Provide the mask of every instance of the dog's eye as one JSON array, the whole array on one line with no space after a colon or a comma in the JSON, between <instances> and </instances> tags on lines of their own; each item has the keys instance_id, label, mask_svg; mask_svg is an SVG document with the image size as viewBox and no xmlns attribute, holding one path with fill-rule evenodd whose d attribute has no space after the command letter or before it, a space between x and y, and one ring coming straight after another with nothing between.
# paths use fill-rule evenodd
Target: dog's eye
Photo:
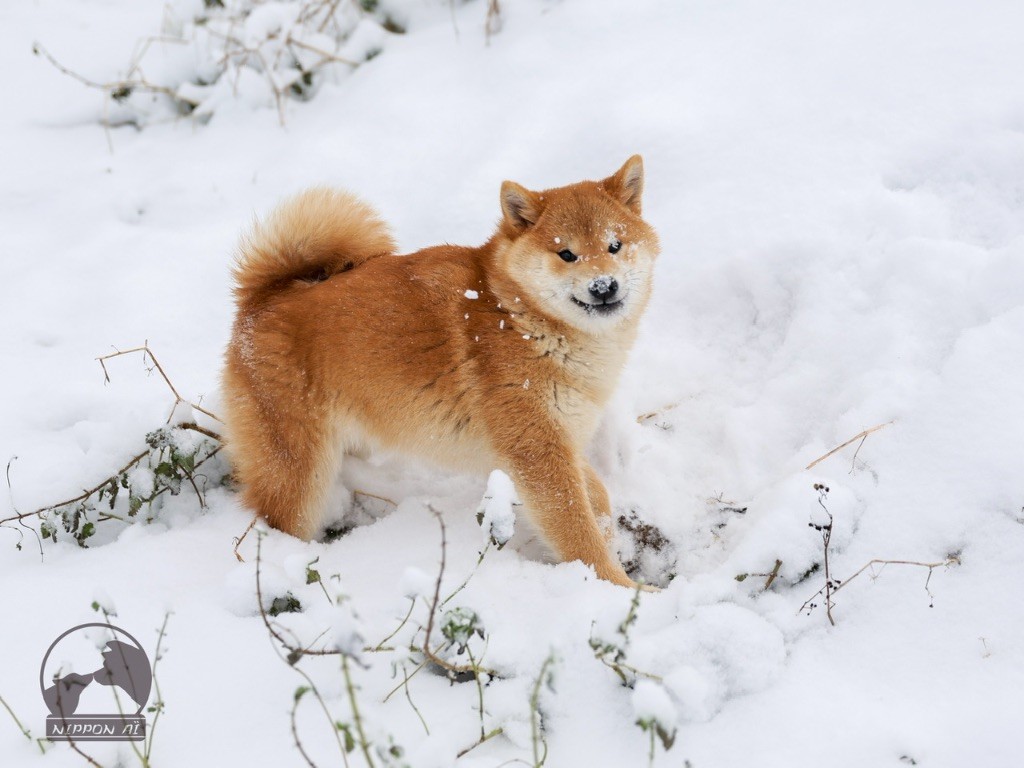
<instances>
[{"instance_id":1,"label":"dog's eye","mask_svg":"<svg viewBox=\"0 0 1024 768\"><path fill-rule=\"evenodd\" d=\"M568 262L574 262L578 260L578 256L571 251L567 249L562 249L558 254L563 261Z\"/></svg>"},{"instance_id":2,"label":"dog's eye","mask_svg":"<svg viewBox=\"0 0 1024 768\"><path fill-rule=\"evenodd\" d=\"M615 240L609 245L608 249L609 253L614 254L618 252L621 248L622 243L618 240Z\"/></svg>"}]
</instances>

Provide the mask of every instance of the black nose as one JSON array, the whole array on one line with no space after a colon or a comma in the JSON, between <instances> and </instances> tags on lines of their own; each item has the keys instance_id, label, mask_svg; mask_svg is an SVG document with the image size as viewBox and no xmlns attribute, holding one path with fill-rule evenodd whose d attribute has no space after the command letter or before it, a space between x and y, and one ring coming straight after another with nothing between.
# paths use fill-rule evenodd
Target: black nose
<instances>
[{"instance_id":1,"label":"black nose","mask_svg":"<svg viewBox=\"0 0 1024 768\"><path fill-rule=\"evenodd\" d=\"M589 284L588 289L591 295L597 299L607 301L614 297L619 287L616 278L604 275L593 279Z\"/></svg>"}]
</instances>

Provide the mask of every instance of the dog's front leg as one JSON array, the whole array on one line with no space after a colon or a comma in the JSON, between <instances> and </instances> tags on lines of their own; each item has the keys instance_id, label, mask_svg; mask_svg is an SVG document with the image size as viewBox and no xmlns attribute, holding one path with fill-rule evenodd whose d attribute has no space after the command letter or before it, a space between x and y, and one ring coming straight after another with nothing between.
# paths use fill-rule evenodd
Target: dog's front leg
<instances>
[{"instance_id":1,"label":"dog's front leg","mask_svg":"<svg viewBox=\"0 0 1024 768\"><path fill-rule=\"evenodd\" d=\"M606 538L597 521L595 510L604 516L609 514L607 494L587 463L569 443L560 437L558 425L533 422L530 428L522 433L502 451L509 472L529 512L549 543L563 561L579 560L593 567L600 578L625 586L635 586L620 564L610 555ZM591 493L595 495L599 511L591 504Z\"/></svg>"}]
</instances>

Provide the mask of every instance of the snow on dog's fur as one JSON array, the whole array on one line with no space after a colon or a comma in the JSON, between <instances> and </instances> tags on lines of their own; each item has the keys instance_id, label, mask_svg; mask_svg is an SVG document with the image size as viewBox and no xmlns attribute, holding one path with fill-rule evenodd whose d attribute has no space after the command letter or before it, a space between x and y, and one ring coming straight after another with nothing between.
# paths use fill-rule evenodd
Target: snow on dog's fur
<instances>
[{"instance_id":1,"label":"snow on dog's fur","mask_svg":"<svg viewBox=\"0 0 1024 768\"><path fill-rule=\"evenodd\" d=\"M510 181L501 186L502 219L492 239L478 248L443 245L399 256L384 224L372 209L348 194L315 188L287 202L245 240L235 274L238 309L224 374L228 446L245 501L276 527L305 539L317 535L325 521L326 496L344 452L379 447L403 451L459 468L502 469L512 477L534 521L559 557L592 565L599 577L623 585L633 584L608 548L610 505L606 489L583 454L618 377L649 296L658 240L641 215L643 160L635 155L612 177L534 193Z\"/></svg>"}]
</instances>

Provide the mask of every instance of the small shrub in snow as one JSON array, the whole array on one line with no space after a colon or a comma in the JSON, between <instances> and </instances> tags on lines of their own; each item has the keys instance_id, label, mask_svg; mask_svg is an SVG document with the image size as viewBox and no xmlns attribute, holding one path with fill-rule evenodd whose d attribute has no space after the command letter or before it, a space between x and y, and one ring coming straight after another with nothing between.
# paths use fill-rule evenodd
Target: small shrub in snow
<instances>
[{"instance_id":1,"label":"small shrub in snow","mask_svg":"<svg viewBox=\"0 0 1024 768\"><path fill-rule=\"evenodd\" d=\"M123 467L98 485L75 498L37 511L42 520L40 530L41 538L55 541L68 535L82 547L96 533L98 524L112 520L129 523L139 519L139 513L146 510L141 519L152 521L160 510L160 498L163 494L178 495L186 482L196 493L200 503L204 504L200 484L206 485L223 477L223 469L199 477L195 470L217 454L220 447L214 440L192 431L192 424L158 429L146 435L145 441L148 448L134 457Z\"/></svg>"},{"instance_id":2,"label":"small shrub in snow","mask_svg":"<svg viewBox=\"0 0 1024 768\"><path fill-rule=\"evenodd\" d=\"M470 609L459 607L445 613L442 619L441 630L442 634L456 649L456 653L460 655L467 652L470 640L475 635L482 639L485 637L484 630L478 615Z\"/></svg>"},{"instance_id":3,"label":"small shrub in snow","mask_svg":"<svg viewBox=\"0 0 1024 768\"><path fill-rule=\"evenodd\" d=\"M275 597L271 600L267 612L271 617L275 617L283 613L301 612L302 606L299 600L289 592L284 595Z\"/></svg>"},{"instance_id":4,"label":"small shrub in snow","mask_svg":"<svg viewBox=\"0 0 1024 768\"><path fill-rule=\"evenodd\" d=\"M309 101L325 81L338 81L381 51L389 34L403 32L395 21L378 10L375 0L170 0L159 35L138 42L124 75L107 81L90 80L64 66L38 43L33 48L61 70L87 85L105 91L104 122L109 125L131 124L138 126L187 115L206 120L224 103L237 100L253 107L275 106L283 123L286 100Z\"/></svg>"}]
</instances>

